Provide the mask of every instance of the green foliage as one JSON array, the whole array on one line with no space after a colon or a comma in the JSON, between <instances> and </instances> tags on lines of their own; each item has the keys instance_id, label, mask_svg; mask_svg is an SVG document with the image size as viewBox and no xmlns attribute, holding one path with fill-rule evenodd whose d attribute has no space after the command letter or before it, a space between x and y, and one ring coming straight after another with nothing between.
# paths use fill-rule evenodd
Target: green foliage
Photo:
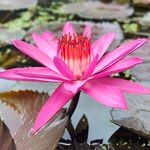
<instances>
[{"instance_id":1,"label":"green foliage","mask_svg":"<svg viewBox=\"0 0 150 150\"><path fill-rule=\"evenodd\" d=\"M59 2L55 3L51 3L51 5L49 7L45 8L38 6L35 7L20 13L19 12L19 17L18 17L15 19L11 20L3 25L3 27L5 27L11 30L29 29L31 27L38 24L44 24L48 23L52 21L63 21L70 20L75 16L71 15L68 15L63 13L61 9L59 9L60 7L63 3L62 2Z\"/></svg>"},{"instance_id":2,"label":"green foliage","mask_svg":"<svg viewBox=\"0 0 150 150\"><path fill-rule=\"evenodd\" d=\"M125 33L136 33L140 31L140 27L139 24L135 23L127 23L123 25L123 30L124 28Z\"/></svg>"}]
</instances>

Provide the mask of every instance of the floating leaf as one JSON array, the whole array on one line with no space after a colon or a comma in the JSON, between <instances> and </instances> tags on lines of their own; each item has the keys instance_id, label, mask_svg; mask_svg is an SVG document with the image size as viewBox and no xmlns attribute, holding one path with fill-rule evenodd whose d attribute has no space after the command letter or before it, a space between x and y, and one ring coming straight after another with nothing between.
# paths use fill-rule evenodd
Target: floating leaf
<instances>
[{"instance_id":1,"label":"floating leaf","mask_svg":"<svg viewBox=\"0 0 150 150\"><path fill-rule=\"evenodd\" d=\"M149 96L137 95L127 95L127 99L128 109L127 111L116 110L112 110L112 122L120 126L121 126L125 127L134 132L138 134L138 135L142 135L142 136L147 138L150 139L150 116L149 118L150 110L150 105ZM147 82L147 86L148 84L150 82ZM146 86L146 81L145 84Z\"/></svg>"},{"instance_id":2,"label":"floating leaf","mask_svg":"<svg viewBox=\"0 0 150 150\"><path fill-rule=\"evenodd\" d=\"M133 14L133 8L132 8L127 5L121 5L113 2L111 3L104 3L96 1L88 1L83 2L76 2L68 4L65 5L61 7L61 11L62 10L65 12L63 13L72 14L76 14L81 17L83 18L90 19L110 19L124 19L129 16Z\"/></svg>"},{"instance_id":3,"label":"floating leaf","mask_svg":"<svg viewBox=\"0 0 150 150\"><path fill-rule=\"evenodd\" d=\"M25 35L25 31L23 30L18 30L12 29L14 30L9 30L5 28L0 28L0 34L1 32L0 37L0 43L7 45L8 45L8 42L9 44L11 40L16 39L22 39Z\"/></svg>"},{"instance_id":4,"label":"floating leaf","mask_svg":"<svg viewBox=\"0 0 150 150\"><path fill-rule=\"evenodd\" d=\"M0 120L0 149L3 150L16 150L16 147L13 139L11 135L10 136L10 132L8 128L4 122Z\"/></svg>"},{"instance_id":5,"label":"floating leaf","mask_svg":"<svg viewBox=\"0 0 150 150\"><path fill-rule=\"evenodd\" d=\"M27 149L38 150L36 149L45 150L54 149L57 145L57 143L63 134L64 132L65 127L67 123L68 118L67 117L63 117L64 115L64 110L61 111L57 114L55 116L47 125L36 134L34 136L31 132L35 119L41 107L47 99L48 98L48 94L43 94L45 93L39 94L38 92L26 91L20 91L16 92L10 92L0 93L0 117L3 118L3 119L10 130L10 132L13 137L16 144L16 149L21 150L25 148Z\"/></svg>"},{"instance_id":6,"label":"floating leaf","mask_svg":"<svg viewBox=\"0 0 150 150\"><path fill-rule=\"evenodd\" d=\"M140 23L144 26L148 26L149 28L150 24L150 12L146 13L141 19L140 17Z\"/></svg>"},{"instance_id":7,"label":"floating leaf","mask_svg":"<svg viewBox=\"0 0 150 150\"><path fill-rule=\"evenodd\" d=\"M37 4L37 0L12 0L14 1L10 0L0 0L0 10L16 10L28 8L35 6Z\"/></svg>"},{"instance_id":8,"label":"floating leaf","mask_svg":"<svg viewBox=\"0 0 150 150\"><path fill-rule=\"evenodd\" d=\"M150 148L150 144L149 146L150 141L146 140L148 139L141 138L143 137L136 135L138 134L135 134L124 128L121 128L119 129L110 137L109 142L111 145L112 149L119 150L125 150L129 149L134 150L149 150Z\"/></svg>"}]
</instances>

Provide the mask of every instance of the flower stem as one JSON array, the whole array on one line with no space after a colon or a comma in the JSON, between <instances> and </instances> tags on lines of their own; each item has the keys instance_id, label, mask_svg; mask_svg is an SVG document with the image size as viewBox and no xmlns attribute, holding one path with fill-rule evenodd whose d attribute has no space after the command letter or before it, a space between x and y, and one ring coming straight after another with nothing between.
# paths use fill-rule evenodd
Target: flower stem
<instances>
[{"instance_id":1,"label":"flower stem","mask_svg":"<svg viewBox=\"0 0 150 150\"><path fill-rule=\"evenodd\" d=\"M71 102L69 108L68 106L67 114L69 117L70 118L71 118L78 104L78 103L80 96L80 92L78 92L73 98Z\"/></svg>"},{"instance_id":2,"label":"flower stem","mask_svg":"<svg viewBox=\"0 0 150 150\"><path fill-rule=\"evenodd\" d=\"M69 119L67 127L66 127L70 135L72 141L74 141L75 135L75 130L72 124L71 119L72 116L78 104L78 103L80 96L80 92L78 92L73 98L70 104L70 106L69 106L66 114L68 115Z\"/></svg>"}]
</instances>

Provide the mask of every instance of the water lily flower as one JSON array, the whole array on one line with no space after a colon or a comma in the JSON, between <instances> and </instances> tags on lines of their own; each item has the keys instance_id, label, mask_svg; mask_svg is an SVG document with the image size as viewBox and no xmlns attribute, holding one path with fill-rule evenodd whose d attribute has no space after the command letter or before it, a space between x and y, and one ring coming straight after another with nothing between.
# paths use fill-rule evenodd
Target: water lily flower
<instances>
[{"instance_id":1,"label":"water lily flower","mask_svg":"<svg viewBox=\"0 0 150 150\"><path fill-rule=\"evenodd\" d=\"M58 87L54 92L49 98L40 111L37 117L33 128L33 132L37 131L47 123L63 106L72 99L77 92L81 91L87 94L94 100L110 107L124 109L128 109L123 94L124 92L135 93L142 93L149 94L150 90L136 83L122 79L113 78L112 74L124 71L130 69L144 61L142 59L137 57L125 58L128 54L134 51L143 45L147 40L143 38L142 39L132 40L124 44L112 51L106 53L107 48L108 49L115 37L115 33L112 32L102 36L98 40L91 44L90 42L91 36L91 29L90 25L86 25L82 34L77 34L75 31L71 22L67 22L64 26L63 31L63 35L58 39L53 33L49 32L45 32L41 35L34 33L32 35L35 45L31 45L25 42L18 40L12 41L12 44L21 51L37 61L43 65L43 67L37 67L17 68L4 71L0 73L0 77L6 79L10 80L29 81L52 82L61 83Z\"/></svg>"}]
</instances>

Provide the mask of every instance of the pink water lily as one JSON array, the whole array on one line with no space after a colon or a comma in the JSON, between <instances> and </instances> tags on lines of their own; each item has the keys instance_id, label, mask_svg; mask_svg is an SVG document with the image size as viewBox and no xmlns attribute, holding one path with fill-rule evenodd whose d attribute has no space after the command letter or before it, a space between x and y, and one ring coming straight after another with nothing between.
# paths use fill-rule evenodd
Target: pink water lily
<instances>
[{"instance_id":1,"label":"pink water lily","mask_svg":"<svg viewBox=\"0 0 150 150\"><path fill-rule=\"evenodd\" d=\"M37 61L45 67L39 67L17 68L8 70L0 73L0 77L8 80L31 81L52 82L56 82L61 84L59 86L49 98L42 108L38 115L33 128L33 132L37 131L47 123L65 104L71 100L76 93L80 91L84 92L90 96L94 100L105 105L116 108L127 109L126 103L122 92L137 93L142 93L149 94L150 90L136 83L120 79L113 78L112 74L124 71L130 69L135 66L143 62L141 58L136 57L128 58L123 58L128 54L134 51L143 45L147 40L143 39L132 40L129 42L122 45L116 49L110 52L106 53L106 49L107 50L114 39L116 35L112 32L107 34L99 38L98 40L91 44L90 42L91 36L91 29L90 25L86 25L84 30L82 34L77 34L74 29L71 23L67 22L64 26L63 33L62 37L58 39L53 33L49 32L44 32L43 34L39 35L35 33L33 35L33 39L36 46L27 43L22 41L16 40L13 41L12 44L21 51Z\"/></svg>"}]
</instances>

